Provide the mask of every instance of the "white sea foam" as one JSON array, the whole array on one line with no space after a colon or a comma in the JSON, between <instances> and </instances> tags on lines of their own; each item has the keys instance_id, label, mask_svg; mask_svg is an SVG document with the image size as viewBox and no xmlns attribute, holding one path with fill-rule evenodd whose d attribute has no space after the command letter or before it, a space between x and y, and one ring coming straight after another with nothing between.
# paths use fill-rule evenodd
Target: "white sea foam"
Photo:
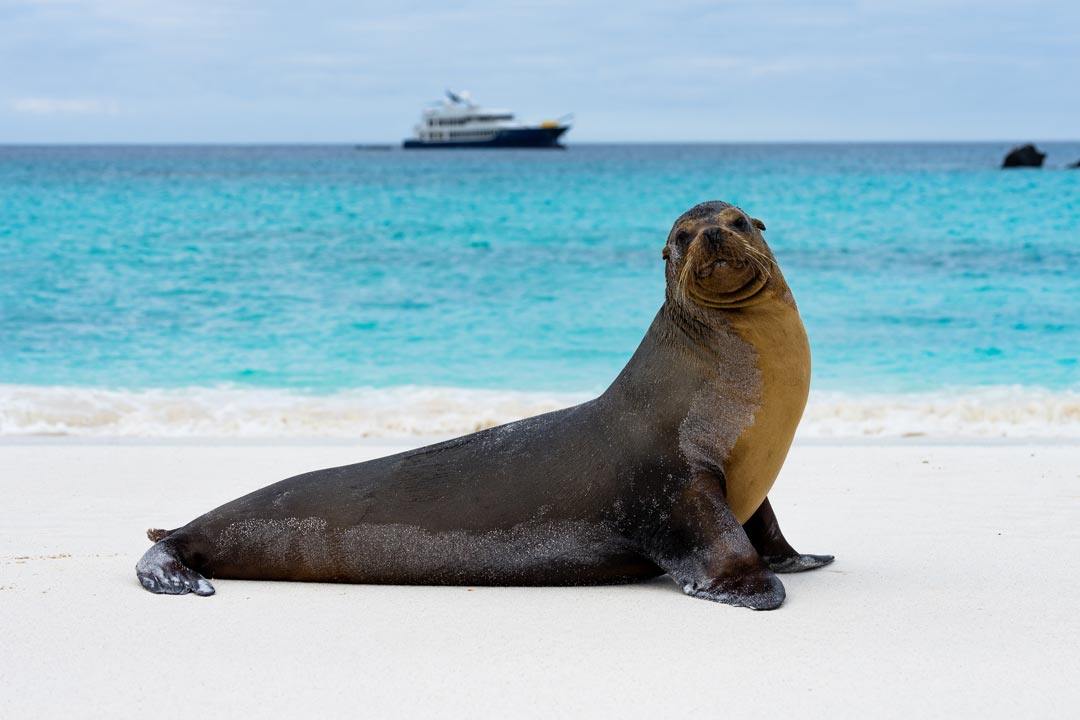
<instances>
[{"instance_id":1,"label":"white sea foam","mask_svg":"<svg viewBox=\"0 0 1080 720\"><path fill-rule=\"evenodd\" d=\"M273 389L204 388L156 389L134 391L81 388L0 385L0 436L27 435L64 435L110 437L355 438L466 433L571 405L588 398L583 395L408 386L383 389L356 389L328 395L305 394Z\"/></svg>"},{"instance_id":2,"label":"white sea foam","mask_svg":"<svg viewBox=\"0 0 1080 720\"><path fill-rule=\"evenodd\" d=\"M92 437L339 438L430 436L462 434L588 400L589 394L528 392L416 386L350 390L327 395L305 394L273 389L207 388L126 390L0 385L0 436L59 435ZM813 392L799 435L804 438L887 437L919 436L953 438L1035 437L1080 439L1080 392L1018 387L995 387L919 394L853 394L829 392Z\"/></svg>"},{"instance_id":3,"label":"white sea foam","mask_svg":"<svg viewBox=\"0 0 1080 720\"><path fill-rule=\"evenodd\" d=\"M1080 392L1018 386L997 386L974 389L957 389L928 393L892 394L853 394L829 392L813 393L800 428L800 436L817 438L840 437L892 437L921 436L955 438L1045 438L1080 439Z\"/></svg>"}]
</instances>

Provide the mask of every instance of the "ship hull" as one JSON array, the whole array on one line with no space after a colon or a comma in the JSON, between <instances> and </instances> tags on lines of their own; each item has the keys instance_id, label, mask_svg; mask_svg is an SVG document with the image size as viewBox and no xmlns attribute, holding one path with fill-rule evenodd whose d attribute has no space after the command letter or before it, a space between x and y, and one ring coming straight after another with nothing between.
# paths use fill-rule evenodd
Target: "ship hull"
<instances>
[{"instance_id":1,"label":"ship hull","mask_svg":"<svg viewBox=\"0 0 1080 720\"><path fill-rule=\"evenodd\" d=\"M407 138L403 143L404 149L477 149L500 148L562 148L558 141L570 126L557 126L555 127L518 128L499 131L493 138L476 141L425 141Z\"/></svg>"}]
</instances>

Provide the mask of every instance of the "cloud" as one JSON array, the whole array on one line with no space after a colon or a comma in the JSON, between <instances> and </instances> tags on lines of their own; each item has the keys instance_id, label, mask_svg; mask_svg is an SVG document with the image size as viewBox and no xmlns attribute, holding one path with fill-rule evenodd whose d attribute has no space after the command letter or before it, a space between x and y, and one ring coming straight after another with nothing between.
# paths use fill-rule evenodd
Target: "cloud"
<instances>
[{"instance_id":1,"label":"cloud","mask_svg":"<svg viewBox=\"0 0 1080 720\"><path fill-rule=\"evenodd\" d=\"M25 97L14 99L11 103L12 109L18 113L41 115L113 115L119 113L119 107L115 102L97 99L61 98Z\"/></svg>"},{"instance_id":2,"label":"cloud","mask_svg":"<svg viewBox=\"0 0 1080 720\"><path fill-rule=\"evenodd\" d=\"M93 0L0 0L0 68L21 68L18 73L0 71L0 142L55 140L315 141L394 140L411 125L419 108L445 86L470 88L481 102L510 106L526 119L575 110L580 120L570 141L641 139L694 140L1075 136L1080 94L1061 91L1062 79L1080 74L1075 27L1080 27L1080 3L1063 0L819 0L811 5L797 0L626 0L616 12L599 0L481 0L381 2L377 0L332 0L318 5L272 0Z\"/></svg>"}]
</instances>

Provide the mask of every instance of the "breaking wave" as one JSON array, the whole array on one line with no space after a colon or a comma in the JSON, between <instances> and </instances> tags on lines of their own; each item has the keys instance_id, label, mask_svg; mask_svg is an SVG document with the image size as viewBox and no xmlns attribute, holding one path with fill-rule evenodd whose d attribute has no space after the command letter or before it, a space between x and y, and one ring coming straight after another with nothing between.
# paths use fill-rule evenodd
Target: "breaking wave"
<instances>
[{"instance_id":1,"label":"breaking wave","mask_svg":"<svg viewBox=\"0 0 1080 720\"><path fill-rule=\"evenodd\" d=\"M0 385L0 436L43 436L181 438L333 438L444 436L466 433L574 404L590 398L589 394L528 392L413 386L348 390L328 395L308 394L275 389L199 388L130 390ZM892 437L992 438L999 437L1080 438L1080 392L1009 386L915 394L854 394L827 392L813 393L799 432L801 438Z\"/></svg>"},{"instance_id":2,"label":"breaking wave","mask_svg":"<svg viewBox=\"0 0 1080 720\"><path fill-rule=\"evenodd\" d=\"M849 394L826 392L812 394L800 430L800 436L817 438L844 437L902 437L923 436L943 438L1039 438L1080 439L1080 392L1016 386L998 386L973 389L947 390L930 393L893 394Z\"/></svg>"}]
</instances>

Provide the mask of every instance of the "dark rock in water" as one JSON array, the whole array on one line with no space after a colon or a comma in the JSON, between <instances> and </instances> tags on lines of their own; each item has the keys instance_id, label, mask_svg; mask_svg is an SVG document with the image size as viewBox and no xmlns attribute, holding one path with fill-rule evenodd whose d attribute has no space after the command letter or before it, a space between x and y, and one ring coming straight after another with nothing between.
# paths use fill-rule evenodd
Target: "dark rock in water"
<instances>
[{"instance_id":1,"label":"dark rock in water","mask_svg":"<svg viewBox=\"0 0 1080 720\"><path fill-rule=\"evenodd\" d=\"M1015 147L1006 155L1001 168L1030 167L1041 167L1047 154L1040 152L1033 144L1026 144L1024 145Z\"/></svg>"},{"instance_id":2,"label":"dark rock in water","mask_svg":"<svg viewBox=\"0 0 1080 720\"><path fill-rule=\"evenodd\" d=\"M1066 166L1069 169L1080 169L1080 160L1077 160L1077 161Z\"/></svg>"}]
</instances>

